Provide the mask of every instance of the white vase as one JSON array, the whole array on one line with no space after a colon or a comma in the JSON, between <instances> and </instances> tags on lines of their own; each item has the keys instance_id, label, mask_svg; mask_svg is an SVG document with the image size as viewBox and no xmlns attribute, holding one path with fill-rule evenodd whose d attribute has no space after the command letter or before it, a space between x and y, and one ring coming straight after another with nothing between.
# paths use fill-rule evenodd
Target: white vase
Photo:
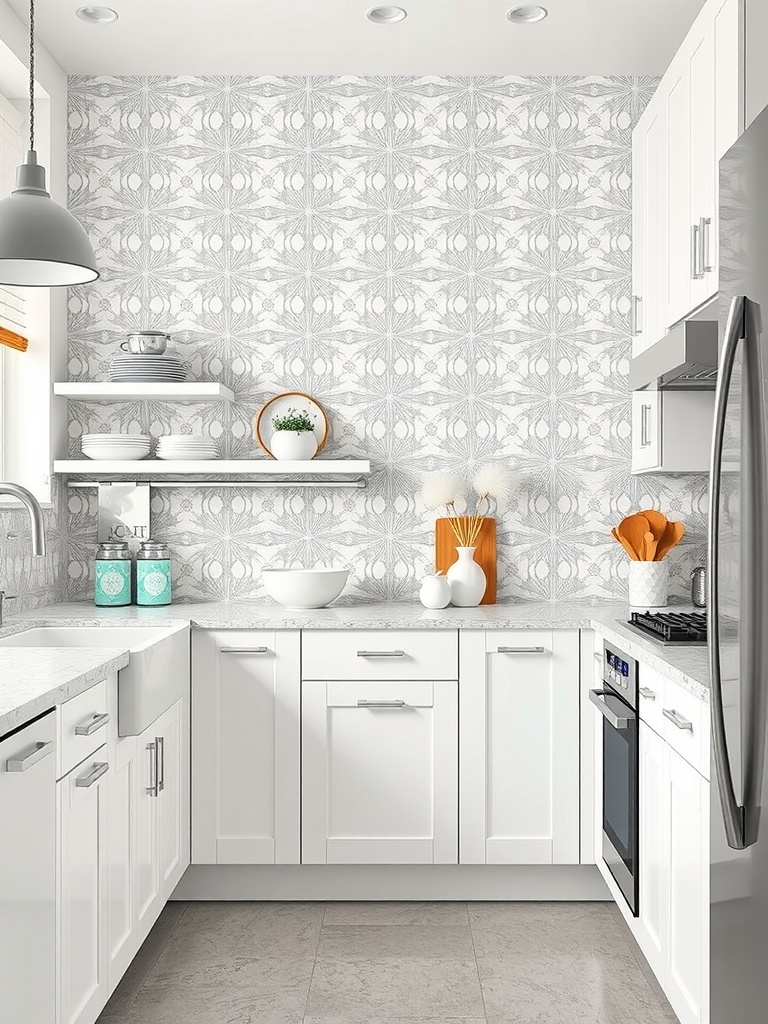
<instances>
[{"instance_id":1,"label":"white vase","mask_svg":"<svg viewBox=\"0 0 768 1024\"><path fill-rule=\"evenodd\" d=\"M275 430L270 441L270 450L275 459L280 460L300 461L311 460L317 454L317 442L313 431L295 431Z\"/></svg>"},{"instance_id":2,"label":"white vase","mask_svg":"<svg viewBox=\"0 0 768 1024\"><path fill-rule=\"evenodd\" d=\"M427 575L422 579L419 597L422 604L428 609L441 609L447 607L451 600L451 586L446 575Z\"/></svg>"},{"instance_id":3,"label":"white vase","mask_svg":"<svg viewBox=\"0 0 768 1024\"><path fill-rule=\"evenodd\" d=\"M465 607L474 607L479 605L485 593L487 582L485 574L481 567L474 559L475 547L466 547L460 546L456 548L458 560L450 566L447 572L447 578L450 584L451 594L451 602L454 606Z\"/></svg>"},{"instance_id":4,"label":"white vase","mask_svg":"<svg viewBox=\"0 0 768 1024\"><path fill-rule=\"evenodd\" d=\"M668 601L669 568L666 561L655 562L649 561L630 561L628 582L629 588L629 604L634 607L640 607L645 609L663 607L667 605Z\"/></svg>"}]
</instances>

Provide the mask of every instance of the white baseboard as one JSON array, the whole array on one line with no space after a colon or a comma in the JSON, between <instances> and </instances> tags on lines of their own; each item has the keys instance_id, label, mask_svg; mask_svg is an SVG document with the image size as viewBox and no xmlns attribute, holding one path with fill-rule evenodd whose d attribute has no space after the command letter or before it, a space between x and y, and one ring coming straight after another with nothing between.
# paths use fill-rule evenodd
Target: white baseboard
<instances>
[{"instance_id":1,"label":"white baseboard","mask_svg":"<svg viewBox=\"0 0 768 1024\"><path fill-rule=\"evenodd\" d=\"M319 865L191 865L173 893L172 900L187 900L375 901L388 900L425 901L470 900L495 901L604 901L613 898L595 865L563 866L431 865L427 866Z\"/></svg>"}]
</instances>

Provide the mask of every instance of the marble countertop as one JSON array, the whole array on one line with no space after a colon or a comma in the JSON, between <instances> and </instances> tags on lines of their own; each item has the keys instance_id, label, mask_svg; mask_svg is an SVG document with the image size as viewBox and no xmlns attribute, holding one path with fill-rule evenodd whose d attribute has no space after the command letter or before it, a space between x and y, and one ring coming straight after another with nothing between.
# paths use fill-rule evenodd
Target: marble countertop
<instances>
[{"instance_id":1,"label":"marble countertop","mask_svg":"<svg viewBox=\"0 0 768 1024\"><path fill-rule=\"evenodd\" d=\"M709 698L709 676L706 647L664 647L631 631L625 624L630 612L625 602L579 601L552 603L519 601L467 609L450 607L439 611L427 610L417 603L360 603L306 611L287 610L278 605L255 602L211 602L179 603L163 608L97 608L89 603L64 603L9 618L0 633L0 637L39 625L146 625L165 626L185 624L204 629L479 629L593 629L602 637L617 644L626 653L646 663L677 682L706 702ZM87 649L0 649L0 734L83 690L128 662L128 652Z\"/></svg>"},{"instance_id":2,"label":"marble countertop","mask_svg":"<svg viewBox=\"0 0 768 1024\"><path fill-rule=\"evenodd\" d=\"M129 658L128 651L100 648L0 648L0 736L15 729L42 713L88 689L112 673L127 665Z\"/></svg>"}]
</instances>

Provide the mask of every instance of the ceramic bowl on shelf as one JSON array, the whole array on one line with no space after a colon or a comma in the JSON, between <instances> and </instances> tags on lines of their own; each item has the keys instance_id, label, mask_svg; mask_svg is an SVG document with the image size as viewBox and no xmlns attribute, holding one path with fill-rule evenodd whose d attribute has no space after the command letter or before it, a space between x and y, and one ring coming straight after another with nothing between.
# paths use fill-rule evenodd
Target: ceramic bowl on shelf
<instances>
[{"instance_id":1,"label":"ceramic bowl on shelf","mask_svg":"<svg viewBox=\"0 0 768 1024\"><path fill-rule=\"evenodd\" d=\"M341 594L346 584L350 570L330 568L296 569L265 568L261 572L268 595L288 609L307 609L322 608L329 604Z\"/></svg>"},{"instance_id":2,"label":"ceramic bowl on shelf","mask_svg":"<svg viewBox=\"0 0 768 1024\"><path fill-rule=\"evenodd\" d=\"M83 455L90 459L99 460L134 461L144 459L149 455L151 448L151 439L148 435L112 434L84 434L81 439L81 448Z\"/></svg>"}]
</instances>

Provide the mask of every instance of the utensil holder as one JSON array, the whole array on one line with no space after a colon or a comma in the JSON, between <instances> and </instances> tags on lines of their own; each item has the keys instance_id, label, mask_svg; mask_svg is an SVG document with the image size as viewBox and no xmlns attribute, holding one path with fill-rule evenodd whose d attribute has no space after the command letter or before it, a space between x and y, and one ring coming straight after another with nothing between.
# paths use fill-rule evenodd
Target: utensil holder
<instances>
[{"instance_id":1,"label":"utensil holder","mask_svg":"<svg viewBox=\"0 0 768 1024\"><path fill-rule=\"evenodd\" d=\"M629 604L634 607L651 608L665 607L668 603L669 569L665 561L656 562L648 561L630 561L629 568L628 586L629 590Z\"/></svg>"}]
</instances>

